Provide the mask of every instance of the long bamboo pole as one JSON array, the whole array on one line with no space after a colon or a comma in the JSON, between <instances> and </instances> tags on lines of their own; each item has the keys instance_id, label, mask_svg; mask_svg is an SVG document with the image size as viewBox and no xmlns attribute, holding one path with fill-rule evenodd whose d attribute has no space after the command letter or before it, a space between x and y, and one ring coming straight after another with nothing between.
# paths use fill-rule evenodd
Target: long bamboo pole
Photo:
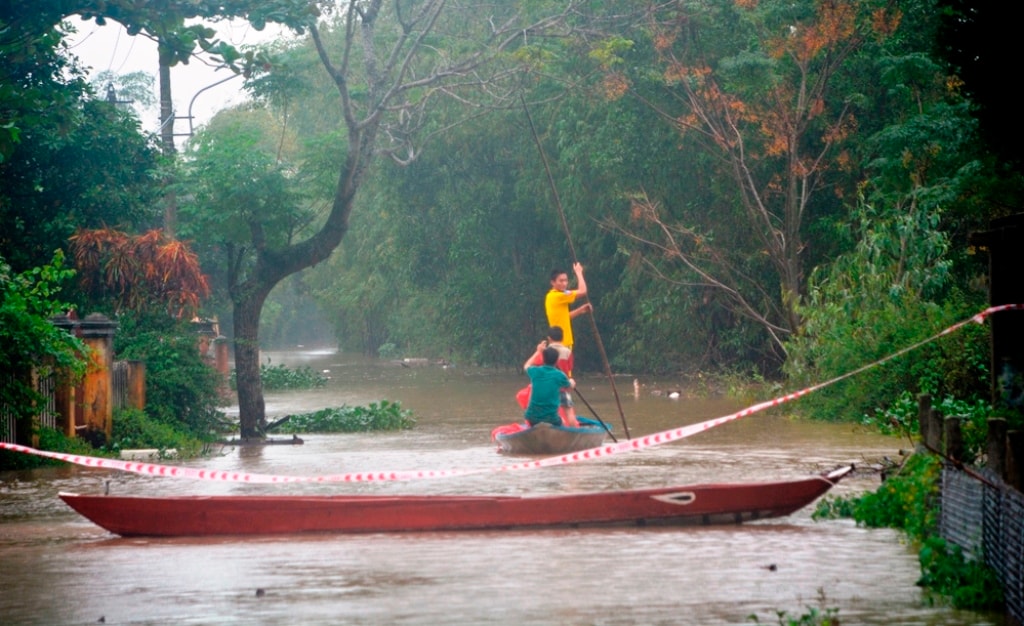
<instances>
[{"instance_id":1,"label":"long bamboo pole","mask_svg":"<svg viewBox=\"0 0 1024 626\"><path fill-rule=\"evenodd\" d=\"M531 115L524 99L521 97L522 104L529 124L532 136L539 152L563 227L566 238L574 264L578 262L570 231L563 207L544 151ZM589 317L596 344L599 350L606 376L610 384L627 440L631 438L628 425L625 417L606 353L603 342L597 327L593 307L590 307L590 313Z\"/></svg>"}]
</instances>

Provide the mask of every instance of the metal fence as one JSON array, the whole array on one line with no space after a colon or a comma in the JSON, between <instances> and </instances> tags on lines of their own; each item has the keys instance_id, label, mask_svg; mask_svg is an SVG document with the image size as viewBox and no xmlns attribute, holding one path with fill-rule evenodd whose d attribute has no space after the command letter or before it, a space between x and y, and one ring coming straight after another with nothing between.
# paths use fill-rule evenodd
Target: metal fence
<instances>
[{"instance_id":1,"label":"metal fence","mask_svg":"<svg viewBox=\"0 0 1024 626\"><path fill-rule=\"evenodd\" d=\"M945 539L961 547L967 555L982 558L995 572L1002 585L1009 615L1018 623L1024 623L1024 494L1005 485L1000 478L987 474L983 475L989 484L960 470L947 466L942 473L940 532Z\"/></svg>"},{"instance_id":2,"label":"metal fence","mask_svg":"<svg viewBox=\"0 0 1024 626\"><path fill-rule=\"evenodd\" d=\"M44 399L37 408L37 417L41 426L56 428L60 417L56 408L56 391L57 381L55 376L51 375L36 378L36 389ZM16 417L13 411L6 405L0 402L0 441L12 443L16 442L17 436ZM15 379L13 374L3 374L3 384L8 385L13 384Z\"/></svg>"}]
</instances>

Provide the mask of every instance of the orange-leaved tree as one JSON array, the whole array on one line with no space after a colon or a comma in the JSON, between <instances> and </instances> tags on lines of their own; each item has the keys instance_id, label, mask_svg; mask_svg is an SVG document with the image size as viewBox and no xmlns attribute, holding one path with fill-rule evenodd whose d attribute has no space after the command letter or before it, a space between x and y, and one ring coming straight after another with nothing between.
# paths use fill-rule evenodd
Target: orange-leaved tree
<instances>
[{"instance_id":1,"label":"orange-leaved tree","mask_svg":"<svg viewBox=\"0 0 1024 626\"><path fill-rule=\"evenodd\" d=\"M115 311L144 312L162 308L177 319L193 317L198 311L202 299L209 296L210 290L206 276L202 273L198 259L187 243L165 237L159 228L134 236L117 230L107 229L79 230L70 240L72 253L83 291L92 298L113 300Z\"/></svg>"},{"instance_id":2,"label":"orange-leaved tree","mask_svg":"<svg viewBox=\"0 0 1024 626\"><path fill-rule=\"evenodd\" d=\"M800 327L798 305L806 285L806 232L827 187L844 192L829 176L843 174L850 159L843 145L857 128L854 105L857 99L848 68L851 57L868 43L884 40L899 26L900 13L884 0L800 0L792 3L767 0L721 0L663 3L649 14L649 43L662 71L655 90L629 90L679 131L690 163L698 150L712 166L705 176L716 181L712 193L691 202L704 208L687 213L674 210L668 199L653 199L644 193L634 194L630 224L612 220L606 224L637 244L638 250L653 250L647 261L660 276L680 275L678 282L716 290L719 301L735 315L752 321L765 330L780 359L784 359L786 338ZM702 204L712 195L715 206Z\"/></svg>"}]
</instances>

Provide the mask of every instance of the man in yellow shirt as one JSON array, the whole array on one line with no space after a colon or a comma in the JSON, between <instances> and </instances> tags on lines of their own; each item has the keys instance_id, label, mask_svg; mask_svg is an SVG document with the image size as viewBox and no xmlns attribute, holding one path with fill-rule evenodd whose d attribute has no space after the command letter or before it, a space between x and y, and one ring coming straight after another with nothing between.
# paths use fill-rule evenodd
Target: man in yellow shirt
<instances>
[{"instance_id":1,"label":"man in yellow shirt","mask_svg":"<svg viewBox=\"0 0 1024 626\"><path fill-rule=\"evenodd\" d=\"M592 310L592 305L588 302L570 311L570 305L575 302L578 298L587 296L587 288L582 265L578 262L573 265L577 286L575 290L569 290L569 280L567 272L557 269L552 271L550 280L551 288L545 298L545 308L549 326L559 326L563 331L563 344L571 350L575 344L570 320L583 313Z\"/></svg>"}]
</instances>

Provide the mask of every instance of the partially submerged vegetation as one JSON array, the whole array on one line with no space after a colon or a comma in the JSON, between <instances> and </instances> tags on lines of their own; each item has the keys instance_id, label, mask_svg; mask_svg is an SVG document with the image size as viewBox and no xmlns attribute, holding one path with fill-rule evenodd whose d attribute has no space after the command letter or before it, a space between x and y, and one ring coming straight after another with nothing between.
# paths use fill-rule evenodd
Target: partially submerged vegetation
<instances>
[{"instance_id":1,"label":"partially submerged vegetation","mask_svg":"<svg viewBox=\"0 0 1024 626\"><path fill-rule=\"evenodd\" d=\"M416 423L411 411L402 409L400 403L384 400L378 403L372 403L366 407L344 405L340 407L323 409L308 413L292 415L276 429L285 433L340 433L411 429Z\"/></svg>"},{"instance_id":2,"label":"partially submerged vegetation","mask_svg":"<svg viewBox=\"0 0 1024 626\"><path fill-rule=\"evenodd\" d=\"M319 388L325 385L328 379L322 373L318 372L307 366L292 368L282 364L275 365L261 364L260 369L260 376L264 390L270 391ZM232 389L236 388L235 372L231 371L230 384Z\"/></svg>"}]
</instances>

